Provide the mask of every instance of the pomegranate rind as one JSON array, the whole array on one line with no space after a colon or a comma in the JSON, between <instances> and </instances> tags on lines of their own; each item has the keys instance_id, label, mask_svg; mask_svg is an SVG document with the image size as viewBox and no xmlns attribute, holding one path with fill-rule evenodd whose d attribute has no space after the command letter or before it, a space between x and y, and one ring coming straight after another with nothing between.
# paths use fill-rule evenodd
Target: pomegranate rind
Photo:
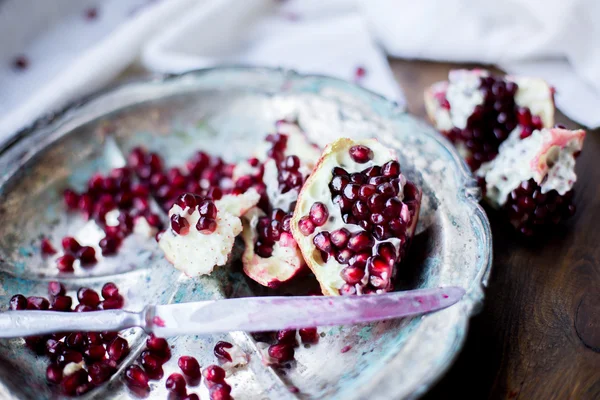
<instances>
[{"instance_id":1,"label":"pomegranate rind","mask_svg":"<svg viewBox=\"0 0 600 400\"><path fill-rule=\"evenodd\" d=\"M164 232L159 241L159 246L164 253L165 257L175 268L180 270L188 276L210 275L215 266L221 266L227 263L235 242L235 238L242 232L242 223L240 217L259 202L260 196L254 189L250 189L245 193L238 195L226 195L215 202L217 213L216 221L217 225L216 231L209 234L200 233L195 226L201 215L197 209L189 215L187 206L184 210L178 204L173 205L169 212L169 217L175 214L181 215L188 221L190 228L186 235L177 235L170 228Z\"/></svg>"},{"instance_id":2,"label":"pomegranate rind","mask_svg":"<svg viewBox=\"0 0 600 400\"><path fill-rule=\"evenodd\" d=\"M339 263L331 257L329 262L323 262L316 247L313 243L313 237L323 230L346 228L352 233L362 231L360 226L352 224L345 224L341 217L341 212L338 206L333 204L330 191L328 186L332 178L332 168L340 165L350 173L359 172L371 166L384 164L389 161L396 161L397 157L395 152L379 143L376 139L353 140L348 138L340 138L326 146L315 168L306 181L300 193L291 222L292 233L299 246L305 261L317 279L324 295L340 296L340 289L346 283L339 274L346 266ZM309 214L311 206L316 202L321 202L327 206L329 214L329 220L322 226L317 226L312 234L306 236L300 231L299 224L300 219ZM356 145L365 145L373 151L373 159L365 163L358 163L352 160L349 155L349 149ZM411 223L406 230L406 240L402 246L402 250L407 250L407 246L412 240L418 220L421 198L421 192L419 188L415 199L416 205ZM330 225L331 220L338 221L336 226ZM393 243L397 251L401 251L398 244Z\"/></svg>"},{"instance_id":3,"label":"pomegranate rind","mask_svg":"<svg viewBox=\"0 0 600 400\"><path fill-rule=\"evenodd\" d=\"M497 208L502 206L506 201L509 194L523 182L533 179L540 187L543 194L555 189L561 196L571 190L577 179L575 169L576 156L582 149L585 136L585 130L570 130L558 128L553 128L534 131L531 136L521 140L517 134L512 135L505 142L501 144L499 154L494 160L483 164L477 172L477 175L484 178L486 183L486 199L488 203Z\"/></svg>"},{"instance_id":4,"label":"pomegranate rind","mask_svg":"<svg viewBox=\"0 0 600 400\"><path fill-rule=\"evenodd\" d=\"M295 240L292 235L286 232L282 232L280 240L274 243L272 256L265 258L261 257L255 253L254 248L257 238L256 226L260 217L266 214L256 206L245 214L242 219L243 225L243 231L242 235L245 245L245 249L242 256L243 270L246 275L261 285L272 288L276 288L281 284L290 280L303 270L305 263L300 250Z\"/></svg>"}]
</instances>

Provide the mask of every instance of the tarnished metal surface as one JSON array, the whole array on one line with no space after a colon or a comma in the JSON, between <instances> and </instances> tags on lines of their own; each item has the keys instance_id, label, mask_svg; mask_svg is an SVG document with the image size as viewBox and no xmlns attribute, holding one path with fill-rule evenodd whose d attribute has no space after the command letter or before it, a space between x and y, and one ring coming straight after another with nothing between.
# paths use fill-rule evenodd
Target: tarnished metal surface
<instances>
[{"instance_id":1,"label":"tarnished metal surface","mask_svg":"<svg viewBox=\"0 0 600 400\"><path fill-rule=\"evenodd\" d=\"M399 273L402 289L455 285L465 287L467 294L459 304L428 316L357 326L320 328L321 338L317 345L299 347L292 367L276 370L263 365L250 336L239 331L226 335L170 338L174 356L165 366L165 376L177 369L177 356L191 353L203 366L217 362L212 352L216 340L235 341L251 354L251 364L228 377L235 399L369 399L414 398L423 393L451 363L465 338L469 317L479 308L491 264L491 235L485 214L478 205L479 190L450 144L430 128L380 97L350 83L324 77L299 75L289 71L247 68L216 68L177 76L129 84L98 95L42 122L23 134L0 154L0 304L6 304L13 293L46 295L46 281L56 276L56 269L41 258L39 246L42 235L57 243L64 234L90 234L84 220L63 211L60 194L67 185L81 188L94 171L104 171L123 164L123 155L139 143L164 155L167 165L179 164L200 148L233 161L248 156L258 140L273 129L274 120L285 118L297 118L312 140L322 145L339 136L375 137L398 150L403 171L423 187L424 195L420 225L409 256ZM146 240L130 237L119 256L103 259L98 266L59 278L72 290L84 285L99 289L108 279L118 283L127 299L126 308L138 311L146 303L162 303L279 293L259 287L244 277L237 261L206 278L188 279L164 261L153 239ZM38 359L23 347L22 339L0 341L0 394L20 398L52 398L56 396L44 381L45 359ZM116 375L111 383L87 394L91 398L135 398ZM140 329L126 333L132 348L140 348L144 338ZM153 383L152 397L166 398L164 382ZM206 388L191 388L207 399ZM296 386L300 393L290 393L288 386ZM126 363L133 361L137 352L132 352Z\"/></svg>"}]
</instances>

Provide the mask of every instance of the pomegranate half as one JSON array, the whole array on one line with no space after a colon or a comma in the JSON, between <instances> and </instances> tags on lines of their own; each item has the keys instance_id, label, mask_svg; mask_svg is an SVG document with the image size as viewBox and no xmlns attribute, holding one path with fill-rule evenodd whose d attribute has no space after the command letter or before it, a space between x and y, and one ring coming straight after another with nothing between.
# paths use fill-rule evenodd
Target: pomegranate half
<instances>
[{"instance_id":1,"label":"pomegranate half","mask_svg":"<svg viewBox=\"0 0 600 400\"><path fill-rule=\"evenodd\" d=\"M425 91L424 99L427 112L435 127L453 142L473 171L477 170L481 164L495 158L498 153L500 144L516 131L521 138L528 137L536 129L549 128L554 125L554 103L553 99L554 89L543 80L538 78L511 76L501 77L492 75L486 70L476 69L474 70L454 70L449 72L449 80L436 83Z\"/></svg>"},{"instance_id":2,"label":"pomegranate half","mask_svg":"<svg viewBox=\"0 0 600 400\"><path fill-rule=\"evenodd\" d=\"M421 190L402 175L395 153L374 139L354 140L342 138L329 144L325 149L315 168L307 180L300 193L291 222L291 230L308 265L320 283L323 294L327 295L380 293L391 290L397 264L402 260L413 237L419 214L421 195Z\"/></svg>"},{"instance_id":3,"label":"pomegranate half","mask_svg":"<svg viewBox=\"0 0 600 400\"><path fill-rule=\"evenodd\" d=\"M266 189L267 200L251 210L243 217L245 250L242 257L243 268L246 275L261 285L274 288L291 279L304 269L306 264L289 227L294 206L301 188L320 156L320 150L308 140L305 134L296 123L285 121L278 121L276 125L277 133L268 135L265 140L259 147L259 152L248 162L240 164L234 171L234 176L245 170L249 173L247 180L259 181Z\"/></svg>"}]
</instances>

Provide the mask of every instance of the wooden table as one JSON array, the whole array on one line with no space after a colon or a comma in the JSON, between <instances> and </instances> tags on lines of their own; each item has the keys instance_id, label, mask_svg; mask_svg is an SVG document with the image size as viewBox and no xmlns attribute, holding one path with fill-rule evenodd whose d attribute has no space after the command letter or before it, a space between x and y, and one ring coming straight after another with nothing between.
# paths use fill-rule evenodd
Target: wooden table
<instances>
[{"instance_id":1,"label":"wooden table","mask_svg":"<svg viewBox=\"0 0 600 400\"><path fill-rule=\"evenodd\" d=\"M507 222L493 212L488 211L493 232L494 261L483 311L472 319L464 348L448 372L424 398L435 399L600 399L600 162L600 130L588 131L583 151L576 168L578 179L575 198L577 213L562 229L549 238L536 243L524 243L516 237ZM473 66L415 61L390 60L396 78L406 94L410 112L421 117L426 116L423 101L423 89L433 82L447 78L448 71L453 68ZM573 129L578 126L558 112L557 121Z\"/></svg>"}]
</instances>

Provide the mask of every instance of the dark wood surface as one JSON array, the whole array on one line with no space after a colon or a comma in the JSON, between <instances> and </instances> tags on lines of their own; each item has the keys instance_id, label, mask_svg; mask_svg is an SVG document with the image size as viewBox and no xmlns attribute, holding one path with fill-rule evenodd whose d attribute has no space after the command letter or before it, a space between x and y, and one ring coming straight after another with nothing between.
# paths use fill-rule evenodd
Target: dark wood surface
<instances>
[{"instance_id":1,"label":"dark wood surface","mask_svg":"<svg viewBox=\"0 0 600 400\"><path fill-rule=\"evenodd\" d=\"M423 399L600 399L600 134L600 130L588 131L583 150L576 167L578 178L575 199L578 213L559 230L543 240L527 243L516 237L508 224L500 215L488 210L493 233L494 261L483 311L472 319L467 338L462 351L447 373ZM418 61L390 60L396 78L407 96L409 109L414 114L424 118L423 89L435 81L446 79L449 69L472 66ZM558 112L557 121L572 129L579 126Z\"/></svg>"}]
</instances>

